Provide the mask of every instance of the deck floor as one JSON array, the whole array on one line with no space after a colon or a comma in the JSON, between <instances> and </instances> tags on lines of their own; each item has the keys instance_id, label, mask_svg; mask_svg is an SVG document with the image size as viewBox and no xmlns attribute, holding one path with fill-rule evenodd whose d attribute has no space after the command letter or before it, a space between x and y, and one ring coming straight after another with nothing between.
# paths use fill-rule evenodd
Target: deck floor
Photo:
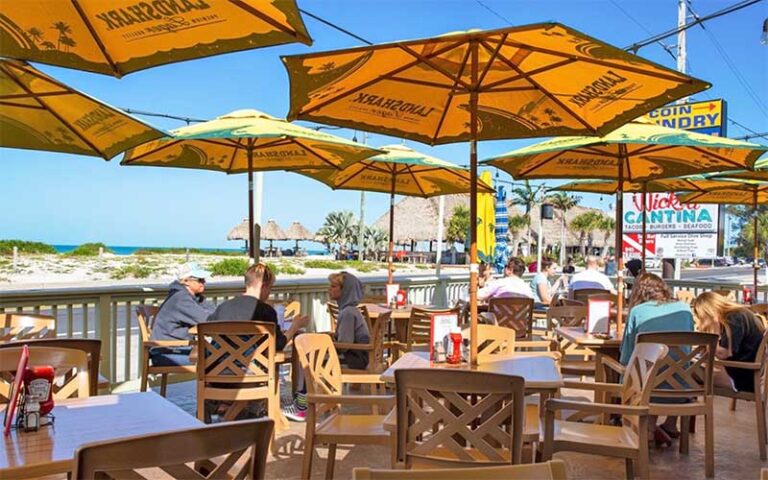
<instances>
[{"instance_id":1,"label":"deck floor","mask_svg":"<svg viewBox=\"0 0 768 480\"><path fill-rule=\"evenodd\" d=\"M743 480L760 478L760 469L768 467L768 461L761 461L756 444L756 432L754 403L740 401L735 412L729 411L729 399L715 398L715 477L719 480ZM703 422L698 422L696 434L691 436L690 455L680 455L677 450L677 441L671 448L651 450L651 479L699 480L704 478L704 445ZM278 435L279 456L268 456L267 479L300 479L303 453L304 424L291 422L291 429ZM564 452L555 454L555 458L564 460L568 465L568 480L624 479L624 460L613 458ZM339 479L352 478L352 469L363 466L374 468L389 468L389 448L377 446L338 446L334 478ZM194 381L169 385L169 399L191 414L195 415L195 388ZM316 449L316 457L313 463L313 478L324 478L327 450L322 446Z\"/></svg>"}]
</instances>

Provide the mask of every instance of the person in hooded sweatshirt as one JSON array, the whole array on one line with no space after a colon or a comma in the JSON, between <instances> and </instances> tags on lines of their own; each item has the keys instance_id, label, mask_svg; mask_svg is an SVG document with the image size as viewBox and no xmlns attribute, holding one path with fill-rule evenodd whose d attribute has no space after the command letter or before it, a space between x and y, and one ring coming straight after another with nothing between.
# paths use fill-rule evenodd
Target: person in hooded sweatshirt
<instances>
[{"instance_id":1,"label":"person in hooded sweatshirt","mask_svg":"<svg viewBox=\"0 0 768 480\"><path fill-rule=\"evenodd\" d=\"M162 304L156 316L150 339L155 340L190 340L189 328L205 321L213 312L215 308L211 302L206 301L203 295L205 288L206 279L210 278L211 273L203 269L196 262L190 262L181 266L175 281L170 284L168 295ZM150 352L150 359L153 366L178 366L190 364L189 357L192 346L182 347L155 347Z\"/></svg>"},{"instance_id":2,"label":"person in hooded sweatshirt","mask_svg":"<svg viewBox=\"0 0 768 480\"><path fill-rule=\"evenodd\" d=\"M339 312L336 324L335 341L342 343L352 343L367 344L370 340L370 336L367 323L358 308L358 304L363 297L363 285L357 277L347 272L342 272L329 275L329 295L330 299L337 302L339 307ZM342 364L351 369L367 369L368 359L367 352L354 350L337 351Z\"/></svg>"}]
</instances>

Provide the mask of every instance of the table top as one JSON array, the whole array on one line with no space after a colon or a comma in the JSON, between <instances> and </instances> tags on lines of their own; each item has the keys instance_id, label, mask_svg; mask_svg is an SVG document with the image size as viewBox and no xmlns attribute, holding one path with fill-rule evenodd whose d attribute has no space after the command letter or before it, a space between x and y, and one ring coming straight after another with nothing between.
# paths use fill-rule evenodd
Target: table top
<instances>
[{"instance_id":1,"label":"table top","mask_svg":"<svg viewBox=\"0 0 768 480\"><path fill-rule=\"evenodd\" d=\"M555 361L551 356L515 355L499 355L492 360L486 360L475 367L471 367L465 364L459 366L444 364L431 364L428 352L408 352L391 365L381 376L382 381L389 383L394 383L395 371L402 368L429 368L470 369L483 372L520 376L526 380L526 390L532 391L537 390L555 390L563 386L563 380Z\"/></svg>"},{"instance_id":2,"label":"table top","mask_svg":"<svg viewBox=\"0 0 768 480\"><path fill-rule=\"evenodd\" d=\"M8 437L3 438L4 447L0 453L0 478L34 477L72 471L74 451L83 444L179 429L200 427L204 424L162 397L152 392L117 394L57 401L53 413L55 417L55 425L42 427L36 432L24 432L13 429Z\"/></svg>"},{"instance_id":3,"label":"table top","mask_svg":"<svg viewBox=\"0 0 768 480\"><path fill-rule=\"evenodd\" d=\"M617 337L615 332L612 332L613 337L608 339L600 338L594 336L586 333L582 327L558 327L554 330L556 334L565 338L570 341L582 346L593 347L613 347L618 348L621 343L621 339Z\"/></svg>"}]
</instances>

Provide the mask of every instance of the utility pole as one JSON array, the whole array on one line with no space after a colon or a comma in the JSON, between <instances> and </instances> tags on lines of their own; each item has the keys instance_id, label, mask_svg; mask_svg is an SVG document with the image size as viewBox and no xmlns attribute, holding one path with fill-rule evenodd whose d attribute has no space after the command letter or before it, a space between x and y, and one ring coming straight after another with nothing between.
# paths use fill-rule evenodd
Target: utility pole
<instances>
[{"instance_id":1,"label":"utility pole","mask_svg":"<svg viewBox=\"0 0 768 480\"><path fill-rule=\"evenodd\" d=\"M677 39L677 70L682 73L686 73L686 30L682 28L686 25L687 13L686 0L678 0L678 26L681 30L678 32ZM676 103L679 104L684 104L688 102L688 97L680 98Z\"/></svg>"},{"instance_id":2,"label":"utility pole","mask_svg":"<svg viewBox=\"0 0 768 480\"><path fill-rule=\"evenodd\" d=\"M365 230L365 192L361 190L360 195L360 216L358 238L358 244L359 260L364 260L364 252ZM363 144L367 146L368 138L368 133L363 131ZM357 142L356 134L353 138L353 141Z\"/></svg>"}]
</instances>

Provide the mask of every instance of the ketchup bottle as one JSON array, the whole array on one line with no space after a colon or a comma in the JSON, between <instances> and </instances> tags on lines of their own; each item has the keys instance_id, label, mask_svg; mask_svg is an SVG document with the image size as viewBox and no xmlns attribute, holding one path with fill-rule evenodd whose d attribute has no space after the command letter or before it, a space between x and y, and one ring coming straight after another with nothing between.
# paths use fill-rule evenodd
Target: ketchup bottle
<instances>
[{"instance_id":1,"label":"ketchup bottle","mask_svg":"<svg viewBox=\"0 0 768 480\"><path fill-rule=\"evenodd\" d=\"M450 338L452 345L451 355L447 359L448 364L459 364L461 361L461 355L462 335L460 327L453 327L450 332Z\"/></svg>"},{"instance_id":2,"label":"ketchup bottle","mask_svg":"<svg viewBox=\"0 0 768 480\"><path fill-rule=\"evenodd\" d=\"M39 414L42 416L51 412L54 406L52 386L55 374L54 368L48 365L27 367L24 373L24 390L26 396L37 397L40 407Z\"/></svg>"}]
</instances>

